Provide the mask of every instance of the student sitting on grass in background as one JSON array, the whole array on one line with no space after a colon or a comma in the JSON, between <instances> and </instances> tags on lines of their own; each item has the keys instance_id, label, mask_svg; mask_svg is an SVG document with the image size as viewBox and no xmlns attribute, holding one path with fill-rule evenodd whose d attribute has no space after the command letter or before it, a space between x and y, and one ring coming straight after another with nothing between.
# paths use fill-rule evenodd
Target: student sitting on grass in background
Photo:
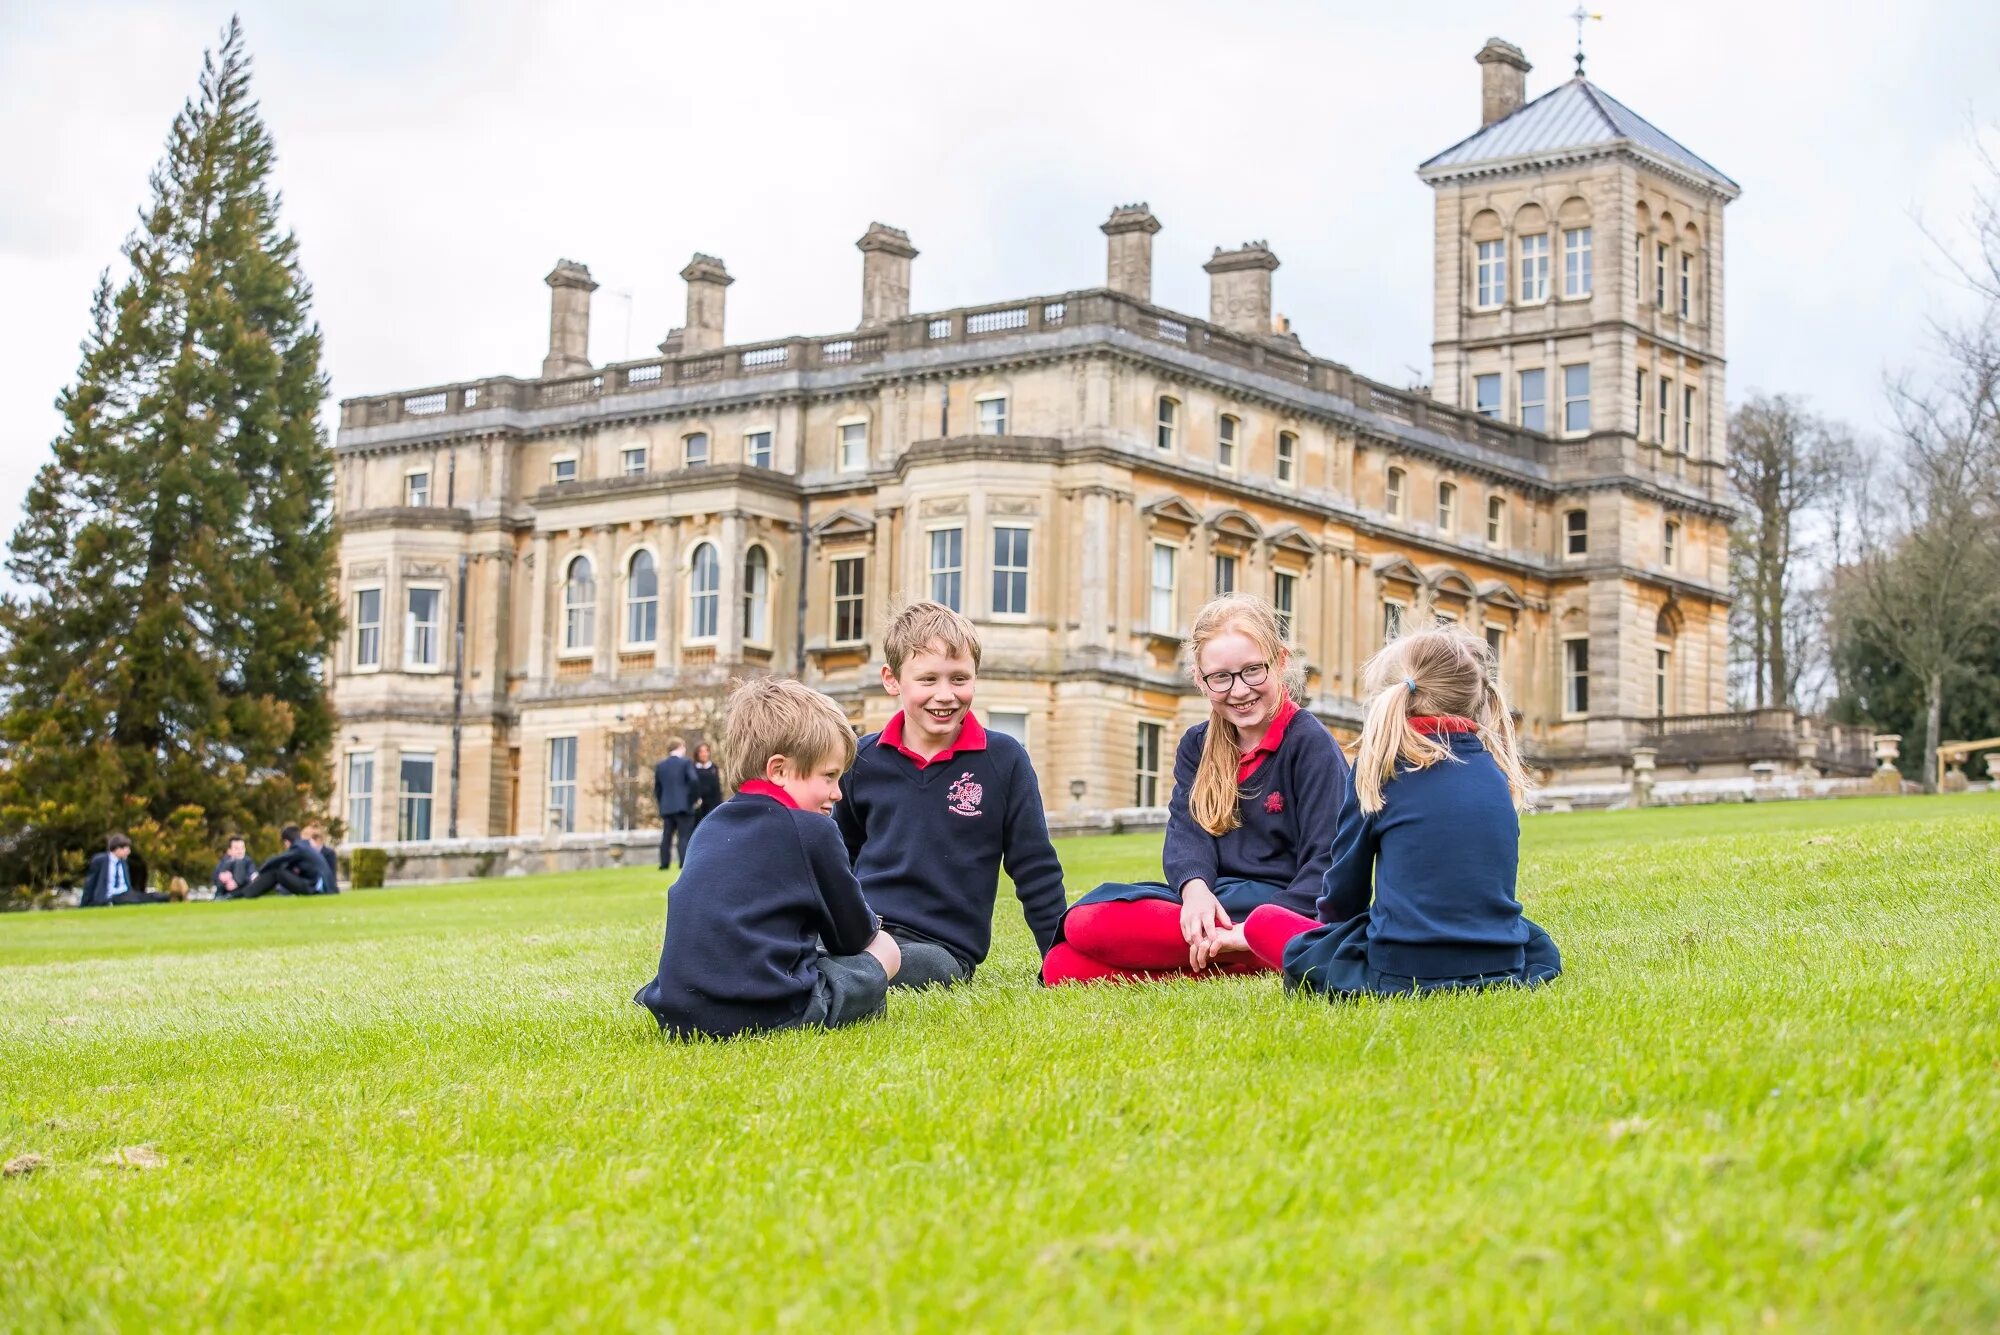
<instances>
[{"instance_id":1,"label":"student sitting on grass in background","mask_svg":"<svg viewBox=\"0 0 2000 1335\"><path fill-rule=\"evenodd\" d=\"M1524 917L1515 896L1520 810L1526 803L1528 787L1508 706L1494 677L1486 641L1458 627L1439 627L1398 638L1371 659L1364 678L1372 693L1356 755L1353 787L1342 806L1316 920L1276 905L1253 910L1240 933L1259 959L1284 971L1286 985L1336 997L1541 983L1561 973L1561 956L1547 933Z\"/></svg>"},{"instance_id":2,"label":"student sitting on grass in background","mask_svg":"<svg viewBox=\"0 0 2000 1335\"><path fill-rule=\"evenodd\" d=\"M844 715L829 699L794 680L766 677L744 682L730 696L724 746L725 777L738 792L702 822L686 851L680 875L669 891L665 934L657 975L634 997L671 1037L712 1036L803 1026L839 1027L884 1012L887 986L899 968L900 952L864 899L829 811L841 795L840 778L853 761L855 742Z\"/></svg>"},{"instance_id":3,"label":"student sitting on grass in background","mask_svg":"<svg viewBox=\"0 0 2000 1335\"><path fill-rule=\"evenodd\" d=\"M981 651L976 631L966 618L941 604L923 600L899 611L884 637L883 686L902 706L879 733L862 738L836 817L864 892L903 951L899 988L967 982L988 954L1000 868L1004 862L1039 950L1046 955L1067 902L1061 864L1049 837L1036 774L1023 746L1008 735L988 733L971 712Z\"/></svg>"},{"instance_id":4,"label":"student sitting on grass in background","mask_svg":"<svg viewBox=\"0 0 2000 1335\"><path fill-rule=\"evenodd\" d=\"M133 855L132 840L122 833L113 833L106 838L106 851L94 855L88 865L78 907L125 906L166 902L166 896L139 888L142 882L134 876L128 861Z\"/></svg>"},{"instance_id":5,"label":"student sitting on grass in background","mask_svg":"<svg viewBox=\"0 0 2000 1335\"><path fill-rule=\"evenodd\" d=\"M337 850L330 843L325 827L316 821L305 827L303 833L306 842L320 857L326 868L319 892L326 894L339 894Z\"/></svg>"},{"instance_id":6,"label":"student sitting on grass in background","mask_svg":"<svg viewBox=\"0 0 2000 1335\"><path fill-rule=\"evenodd\" d=\"M286 846L284 850L265 862L251 881L231 894L217 898L255 899L275 890L291 895L314 895L320 893L326 872L325 865L318 852L307 842L298 826L288 824L280 833Z\"/></svg>"},{"instance_id":7,"label":"student sitting on grass in background","mask_svg":"<svg viewBox=\"0 0 2000 1335\"><path fill-rule=\"evenodd\" d=\"M257 865L247 854L247 841L242 834L231 834L226 843L226 849L212 876L212 885L217 896L230 896L246 888L257 875Z\"/></svg>"},{"instance_id":8,"label":"student sitting on grass in background","mask_svg":"<svg viewBox=\"0 0 2000 1335\"><path fill-rule=\"evenodd\" d=\"M1166 882L1102 884L1070 907L1043 971L1046 984L1171 977L1219 966L1228 973L1263 970L1240 936L1241 919L1259 905L1276 903L1301 911L1311 907L1329 861L1329 838L1349 779L1346 762L1332 736L1314 716L1297 708L1292 695L1303 687L1303 669L1271 605L1251 595L1233 594L1213 600L1198 613L1189 641L1194 676L1209 702L1210 719L1189 729L1178 745L1163 857Z\"/></svg>"}]
</instances>

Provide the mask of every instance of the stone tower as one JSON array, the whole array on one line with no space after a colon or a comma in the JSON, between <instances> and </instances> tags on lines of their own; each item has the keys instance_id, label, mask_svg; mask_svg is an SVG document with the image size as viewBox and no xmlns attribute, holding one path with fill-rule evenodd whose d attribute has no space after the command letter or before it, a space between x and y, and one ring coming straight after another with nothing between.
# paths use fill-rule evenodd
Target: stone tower
<instances>
[{"instance_id":1,"label":"stone tower","mask_svg":"<svg viewBox=\"0 0 2000 1335\"><path fill-rule=\"evenodd\" d=\"M1418 174L1434 190L1434 399L1549 435L1558 441L1559 477L1576 488L1553 501L1537 542L1575 573L1575 583L1557 589L1560 642L1549 655L1552 671L1582 675L1586 707L1568 712L1594 735L1603 721L1722 710L1712 685L1727 647L1724 342L1724 209L1741 191L1730 178L1579 74L1533 100L1526 100L1527 60L1518 48L1495 38L1479 52L1481 129L1422 164Z\"/></svg>"}]
</instances>

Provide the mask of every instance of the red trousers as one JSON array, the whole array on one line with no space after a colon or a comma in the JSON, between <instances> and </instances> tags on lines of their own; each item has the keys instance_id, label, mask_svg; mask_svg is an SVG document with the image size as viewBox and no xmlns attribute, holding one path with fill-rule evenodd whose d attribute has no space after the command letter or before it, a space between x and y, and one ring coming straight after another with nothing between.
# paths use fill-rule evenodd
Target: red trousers
<instances>
[{"instance_id":1,"label":"red trousers","mask_svg":"<svg viewBox=\"0 0 2000 1335\"><path fill-rule=\"evenodd\" d=\"M1189 964L1189 947L1181 932L1179 903L1157 899L1141 899L1079 906L1070 910L1064 921L1065 940L1050 951L1044 963L1043 980L1048 985L1109 980L1148 981L1195 975ZM1236 955L1222 957L1205 974L1229 974L1265 971L1266 966L1257 957Z\"/></svg>"}]
</instances>

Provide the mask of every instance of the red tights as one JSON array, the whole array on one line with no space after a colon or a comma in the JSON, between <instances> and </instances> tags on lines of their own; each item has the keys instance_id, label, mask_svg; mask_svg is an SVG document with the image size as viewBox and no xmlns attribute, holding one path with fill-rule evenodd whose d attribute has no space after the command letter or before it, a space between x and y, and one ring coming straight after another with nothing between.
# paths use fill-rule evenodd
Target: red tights
<instances>
[{"instance_id":1,"label":"red tights","mask_svg":"<svg viewBox=\"0 0 2000 1335\"><path fill-rule=\"evenodd\" d=\"M1042 978L1047 985L1115 980L1149 981L1194 975L1188 960L1189 948L1180 928L1180 905L1170 900L1142 899L1072 907L1064 921L1065 941L1055 946L1046 957ZM1225 956L1204 973L1209 975L1261 972L1267 967L1258 957L1239 955Z\"/></svg>"},{"instance_id":2,"label":"red tights","mask_svg":"<svg viewBox=\"0 0 2000 1335\"><path fill-rule=\"evenodd\" d=\"M1254 909L1244 923L1245 939L1255 957L1270 969L1282 969L1284 947L1296 936L1323 925L1315 919L1277 905L1265 904Z\"/></svg>"}]
</instances>

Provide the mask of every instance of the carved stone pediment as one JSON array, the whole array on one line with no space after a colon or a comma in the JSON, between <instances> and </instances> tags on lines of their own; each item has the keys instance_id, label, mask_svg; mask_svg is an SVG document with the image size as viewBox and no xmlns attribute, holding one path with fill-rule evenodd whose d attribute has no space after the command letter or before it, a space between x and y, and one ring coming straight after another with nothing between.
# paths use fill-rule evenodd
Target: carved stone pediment
<instances>
[{"instance_id":1,"label":"carved stone pediment","mask_svg":"<svg viewBox=\"0 0 2000 1335\"><path fill-rule=\"evenodd\" d=\"M1142 507L1142 513L1155 525L1165 526L1172 525L1191 531L1202 522L1200 514L1187 502L1178 496L1170 494Z\"/></svg>"},{"instance_id":2,"label":"carved stone pediment","mask_svg":"<svg viewBox=\"0 0 2000 1335\"><path fill-rule=\"evenodd\" d=\"M1265 542L1275 552L1290 552L1309 559L1318 554L1319 548L1304 532L1299 526L1288 524L1276 530L1265 538Z\"/></svg>"},{"instance_id":3,"label":"carved stone pediment","mask_svg":"<svg viewBox=\"0 0 2000 1335\"><path fill-rule=\"evenodd\" d=\"M1525 609L1525 602L1503 581L1495 580L1489 582L1479 590L1479 598L1488 607L1508 608L1517 612Z\"/></svg>"},{"instance_id":4,"label":"carved stone pediment","mask_svg":"<svg viewBox=\"0 0 2000 1335\"><path fill-rule=\"evenodd\" d=\"M1405 557L1395 554L1386 554L1375 559L1373 568L1375 575L1382 581L1401 581L1417 587L1423 587L1425 583L1422 573Z\"/></svg>"},{"instance_id":5,"label":"carved stone pediment","mask_svg":"<svg viewBox=\"0 0 2000 1335\"><path fill-rule=\"evenodd\" d=\"M845 541L864 541L872 539L877 526L874 520L853 510L843 508L816 523L811 530L813 538L822 543L839 543Z\"/></svg>"}]
</instances>

